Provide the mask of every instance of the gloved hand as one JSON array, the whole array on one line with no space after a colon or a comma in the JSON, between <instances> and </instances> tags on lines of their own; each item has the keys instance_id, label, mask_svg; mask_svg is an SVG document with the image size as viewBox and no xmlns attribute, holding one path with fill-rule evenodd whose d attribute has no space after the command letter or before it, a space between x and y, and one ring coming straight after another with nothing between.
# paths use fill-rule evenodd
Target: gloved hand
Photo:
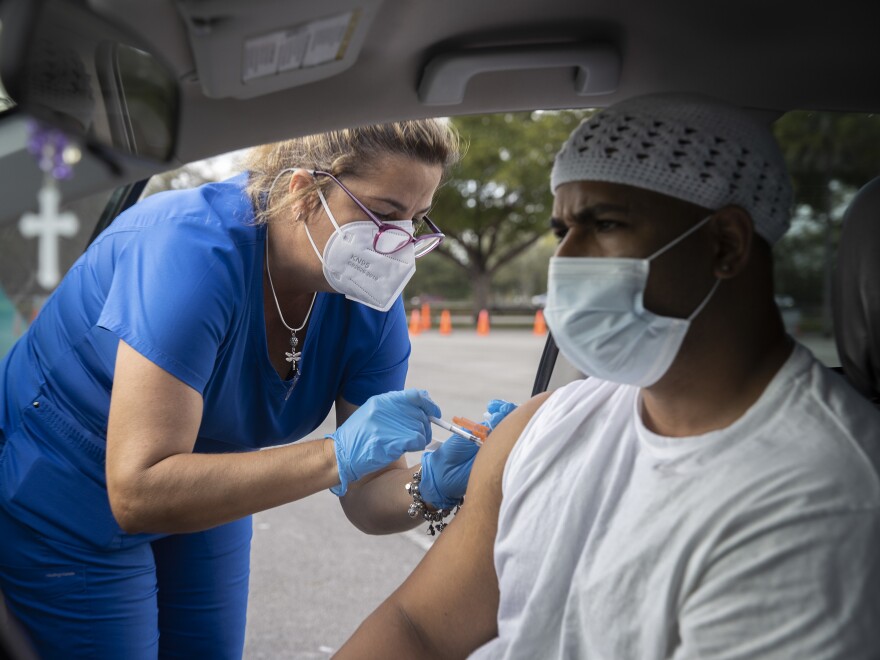
<instances>
[{"instance_id":1,"label":"gloved hand","mask_svg":"<svg viewBox=\"0 0 880 660\"><path fill-rule=\"evenodd\" d=\"M489 427L490 431L494 429L508 414L517 408L517 404L499 399L493 399L487 405L487 413L484 414L484 420L483 424Z\"/></svg>"},{"instance_id":2,"label":"gloved hand","mask_svg":"<svg viewBox=\"0 0 880 660\"><path fill-rule=\"evenodd\" d=\"M431 425L428 416L441 417L441 411L424 390L409 389L372 396L333 433L326 436L333 439L341 485L330 488L331 492L341 497L346 493L350 483L393 462L406 452L422 450L431 441Z\"/></svg>"},{"instance_id":3,"label":"gloved hand","mask_svg":"<svg viewBox=\"0 0 880 660\"><path fill-rule=\"evenodd\" d=\"M472 465L479 447L472 441L457 435L453 435L436 450L424 453L422 460L422 474L419 490L423 499L436 508L449 508L458 504L465 493ZM492 431L504 417L517 407L516 404L494 398L487 406L483 424Z\"/></svg>"}]
</instances>

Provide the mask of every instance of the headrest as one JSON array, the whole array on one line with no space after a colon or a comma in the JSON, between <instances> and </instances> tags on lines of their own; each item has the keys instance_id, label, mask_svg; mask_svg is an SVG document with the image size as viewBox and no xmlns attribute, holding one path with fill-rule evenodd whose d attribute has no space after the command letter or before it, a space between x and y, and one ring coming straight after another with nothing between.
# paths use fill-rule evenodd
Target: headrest
<instances>
[{"instance_id":1,"label":"headrest","mask_svg":"<svg viewBox=\"0 0 880 660\"><path fill-rule=\"evenodd\" d=\"M836 345L843 369L849 381L866 396L873 398L880 396L880 176L863 186L852 200L844 216L833 286L832 296Z\"/></svg>"}]
</instances>

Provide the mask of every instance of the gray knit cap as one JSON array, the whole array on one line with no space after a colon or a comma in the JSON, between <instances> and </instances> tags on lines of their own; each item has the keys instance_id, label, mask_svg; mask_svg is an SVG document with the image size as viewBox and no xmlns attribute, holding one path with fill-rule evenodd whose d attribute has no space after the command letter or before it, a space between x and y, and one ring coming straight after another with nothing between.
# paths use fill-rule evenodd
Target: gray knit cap
<instances>
[{"instance_id":1,"label":"gray knit cap","mask_svg":"<svg viewBox=\"0 0 880 660\"><path fill-rule=\"evenodd\" d=\"M571 135L557 155L551 174L552 189L570 181L602 181L629 185L650 190L712 209L737 204L749 213L755 225L755 231L772 245L787 231L790 224L792 189L782 154L769 128L741 109L711 98L687 94L654 94L628 99L603 110L581 124Z\"/></svg>"}]
</instances>

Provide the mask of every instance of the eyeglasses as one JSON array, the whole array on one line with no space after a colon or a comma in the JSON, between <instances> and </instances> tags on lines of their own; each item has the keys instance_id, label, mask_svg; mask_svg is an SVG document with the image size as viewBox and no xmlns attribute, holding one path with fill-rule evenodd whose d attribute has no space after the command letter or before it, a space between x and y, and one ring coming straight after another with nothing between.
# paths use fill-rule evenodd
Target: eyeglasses
<instances>
[{"instance_id":1,"label":"eyeglasses","mask_svg":"<svg viewBox=\"0 0 880 660\"><path fill-rule=\"evenodd\" d=\"M414 243L414 253L416 258L422 257L438 247L445 237L439 228L425 215L423 221L430 233L421 234L416 236L402 228L384 222L379 219L349 190L333 175L325 171L315 170L310 173L315 177L320 176L326 176L333 180L379 229L374 238L373 247L376 252L383 254L392 254Z\"/></svg>"}]
</instances>

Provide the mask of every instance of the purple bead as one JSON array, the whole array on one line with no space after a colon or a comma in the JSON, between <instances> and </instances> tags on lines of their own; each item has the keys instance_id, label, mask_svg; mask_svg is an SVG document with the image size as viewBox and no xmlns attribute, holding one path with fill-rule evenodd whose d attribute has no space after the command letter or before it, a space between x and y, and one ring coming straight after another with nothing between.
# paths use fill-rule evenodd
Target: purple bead
<instances>
[{"instance_id":1,"label":"purple bead","mask_svg":"<svg viewBox=\"0 0 880 660\"><path fill-rule=\"evenodd\" d=\"M57 129L46 127L36 121L32 120L28 122L29 131L28 151L37 158L39 167L44 173L50 174L56 179L65 179L72 176L72 167L64 161L64 150L71 143L65 134Z\"/></svg>"}]
</instances>

